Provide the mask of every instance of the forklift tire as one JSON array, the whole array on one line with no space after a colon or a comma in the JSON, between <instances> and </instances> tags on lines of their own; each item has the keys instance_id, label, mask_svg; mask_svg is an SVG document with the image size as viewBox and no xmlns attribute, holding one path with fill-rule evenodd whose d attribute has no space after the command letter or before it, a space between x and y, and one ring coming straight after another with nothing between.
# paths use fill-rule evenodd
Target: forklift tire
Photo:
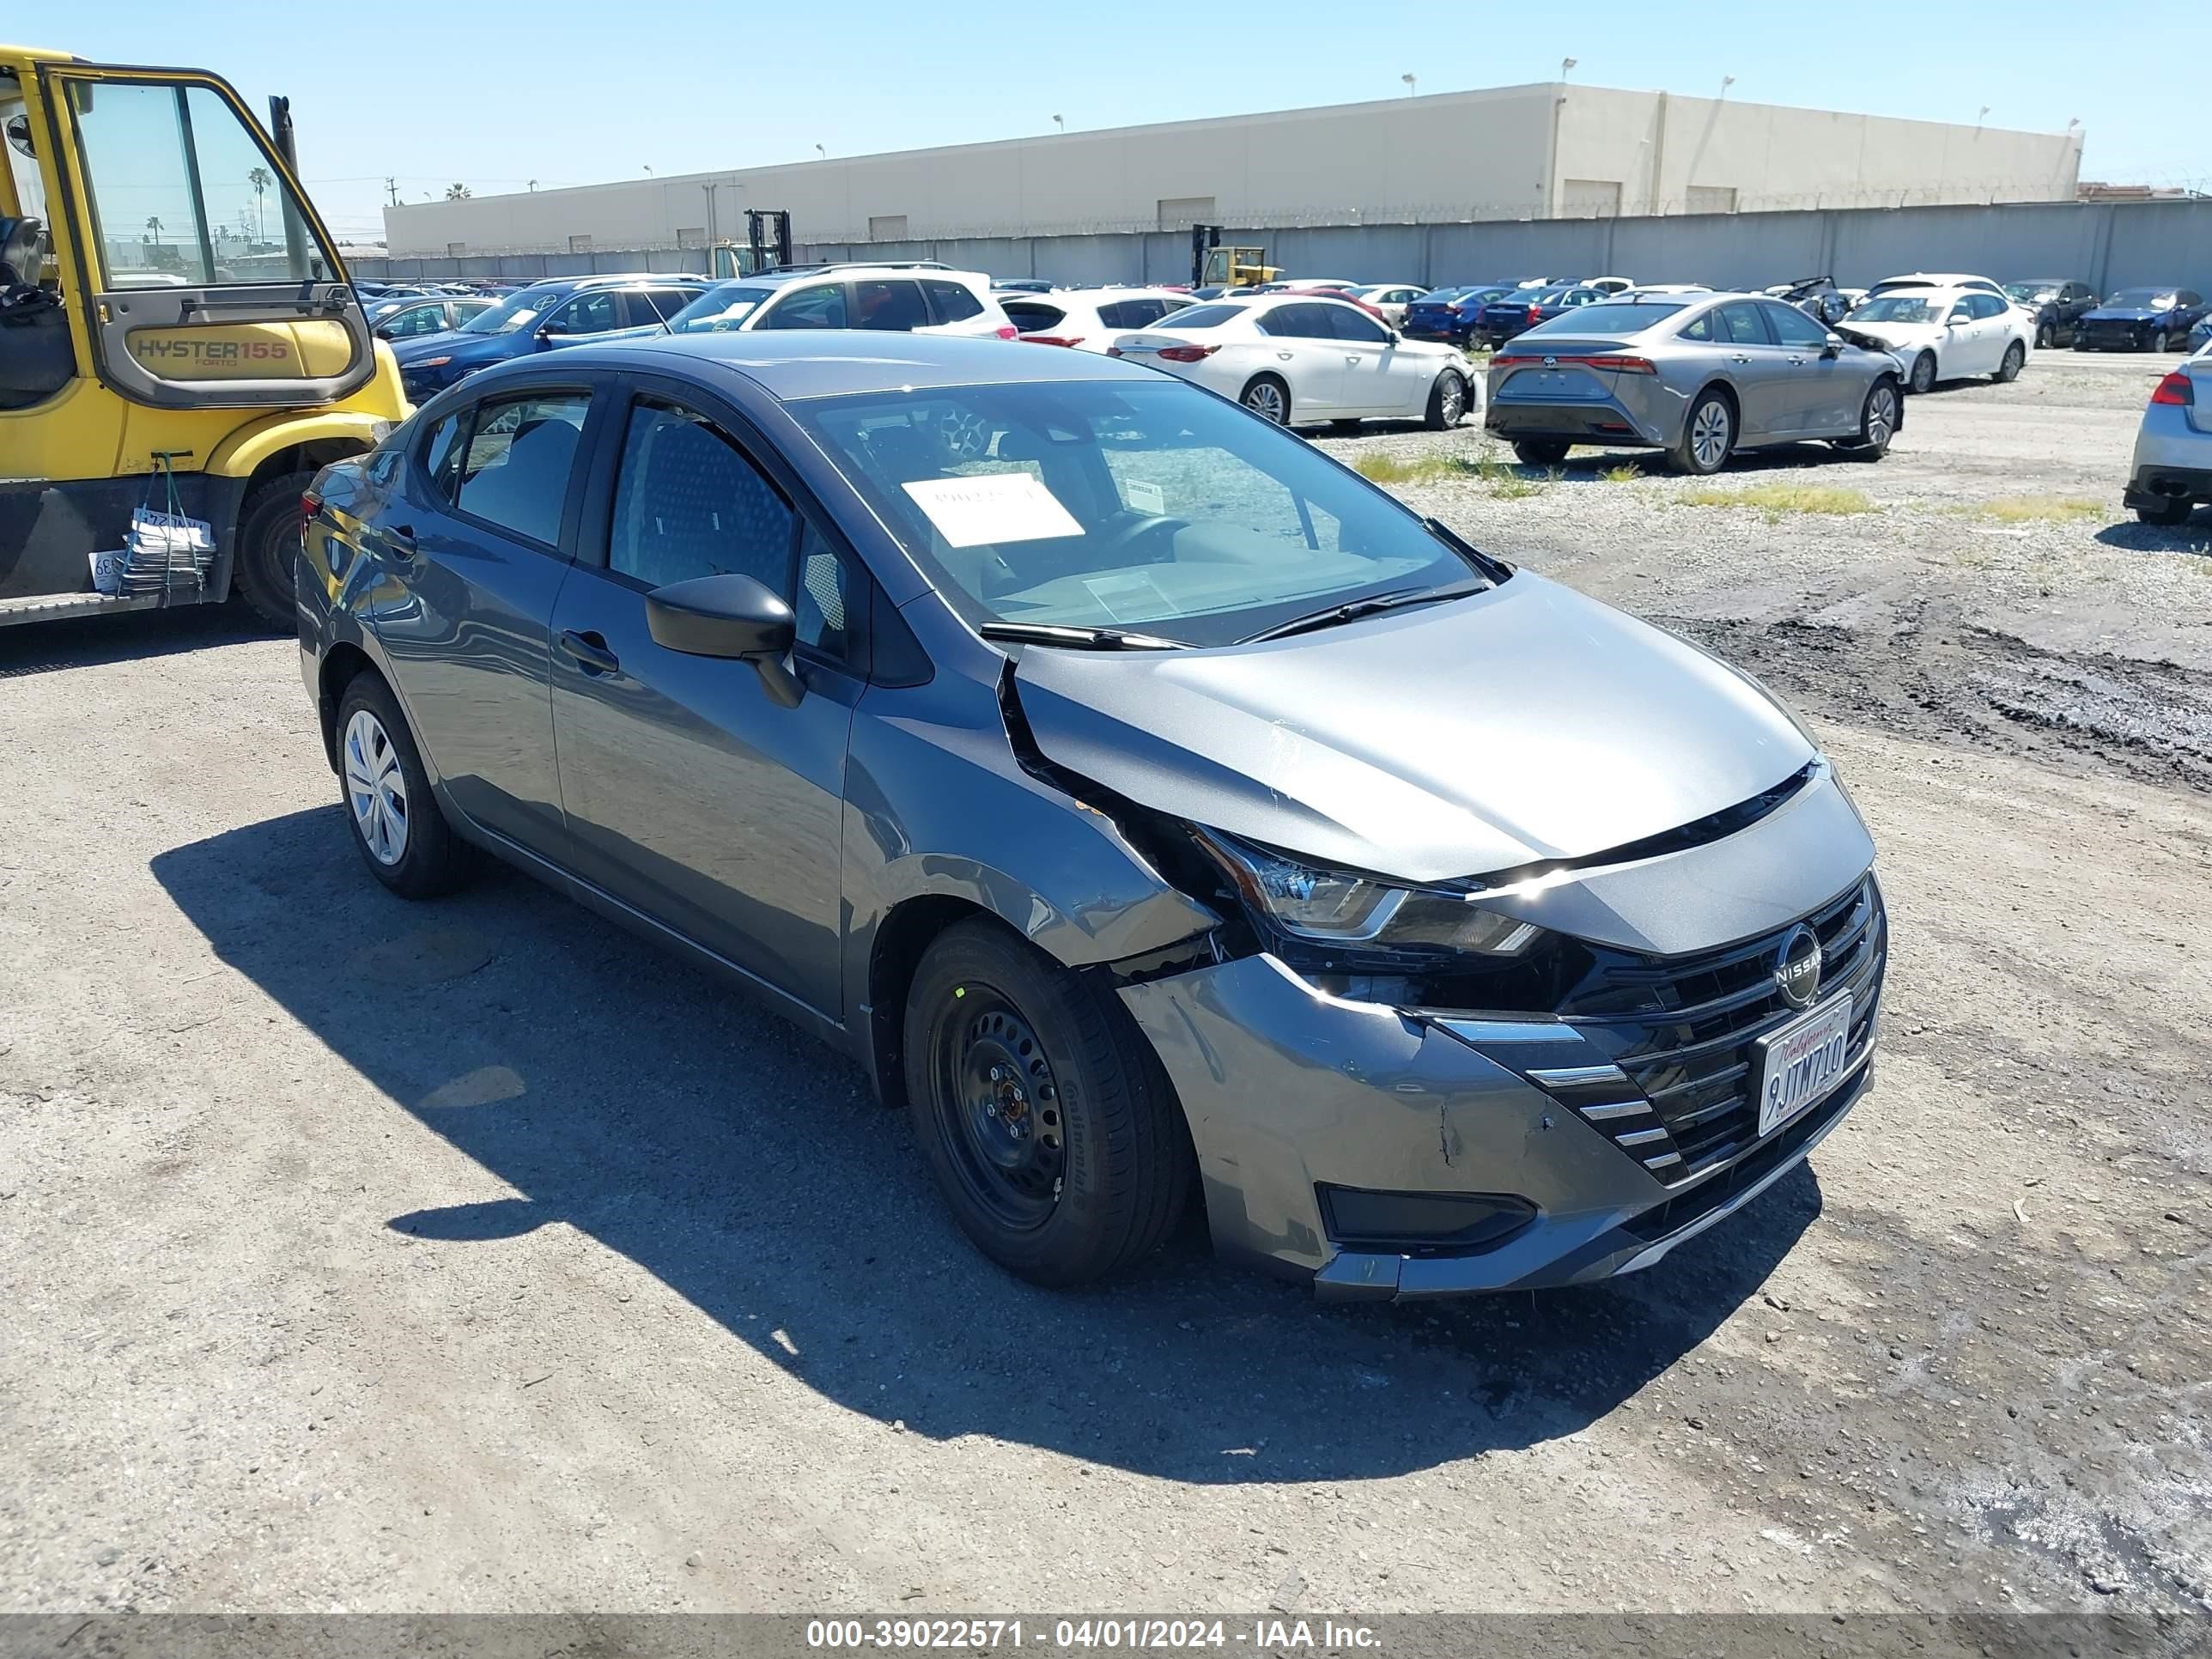
<instances>
[{"instance_id":1,"label":"forklift tire","mask_svg":"<svg viewBox=\"0 0 2212 1659\"><path fill-rule=\"evenodd\" d=\"M296 628L295 574L304 528L303 495L313 480L313 471L304 471L277 477L256 488L246 499L240 517L233 570L234 588L257 616L274 631L290 633Z\"/></svg>"}]
</instances>

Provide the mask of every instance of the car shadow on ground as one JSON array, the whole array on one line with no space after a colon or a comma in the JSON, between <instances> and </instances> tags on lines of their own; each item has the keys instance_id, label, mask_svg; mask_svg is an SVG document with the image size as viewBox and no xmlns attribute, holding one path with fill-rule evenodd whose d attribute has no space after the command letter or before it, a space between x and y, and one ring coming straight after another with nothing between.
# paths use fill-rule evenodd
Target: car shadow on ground
<instances>
[{"instance_id":1,"label":"car shadow on ground","mask_svg":"<svg viewBox=\"0 0 2212 1659\"><path fill-rule=\"evenodd\" d=\"M1663 452L1645 448L1577 448L1564 460L1550 467L1506 462L1507 471L1530 480L1572 484L1598 484L1621 482L1612 475L1626 469L1648 478L1681 478L1692 483L1723 485L1730 477L1832 465L1859 466L1872 464L1874 458L1837 447L1823 441L1806 441L1736 453L1717 473L1695 477L1674 469Z\"/></svg>"},{"instance_id":2,"label":"car shadow on ground","mask_svg":"<svg viewBox=\"0 0 2212 1659\"><path fill-rule=\"evenodd\" d=\"M0 628L0 679L155 658L270 636L270 633L238 602L90 617Z\"/></svg>"},{"instance_id":3,"label":"car shadow on ground","mask_svg":"<svg viewBox=\"0 0 2212 1659\"><path fill-rule=\"evenodd\" d=\"M2179 525L2157 526L2130 519L2116 522L2095 532L2094 539L2104 545L2124 551L2177 552L2212 556L2212 511L2200 507Z\"/></svg>"},{"instance_id":4,"label":"car shadow on ground","mask_svg":"<svg viewBox=\"0 0 2212 1659\"><path fill-rule=\"evenodd\" d=\"M453 900L418 907L390 896L362 870L337 805L240 827L158 855L152 872L223 963L276 1002L359 1074L359 1086L327 1103L331 1114L391 1114L395 1155L343 1182L370 1182L375 1227L401 1230L434 1252L484 1251L549 1224L574 1227L654 1275L726 1332L842 1406L941 1441L974 1433L1023 1442L1151 1475L1206 1483L1379 1477L1560 1437L1613 1411L1699 1343L1756 1291L1821 1208L1816 1180L1802 1168L1741 1213L1635 1278L1577 1291L1399 1307L1317 1304L1306 1289L1214 1261L1196 1224L1133 1275L1095 1291L1047 1293L1006 1276L967 1246L939 1205L902 1117L866 1099L858 1070L708 975L617 930L528 878L500 870ZM442 1208L410 1204L406 1129L390 1101L520 1195Z\"/></svg>"}]
</instances>

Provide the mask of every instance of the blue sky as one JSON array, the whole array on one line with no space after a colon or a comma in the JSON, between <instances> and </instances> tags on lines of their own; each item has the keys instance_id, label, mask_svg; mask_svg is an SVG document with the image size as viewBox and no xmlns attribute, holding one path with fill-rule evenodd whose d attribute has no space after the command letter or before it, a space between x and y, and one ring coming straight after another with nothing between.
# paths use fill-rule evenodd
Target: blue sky
<instances>
[{"instance_id":1,"label":"blue sky","mask_svg":"<svg viewBox=\"0 0 2212 1659\"><path fill-rule=\"evenodd\" d=\"M379 235L386 174L418 201L461 179L479 193L666 173L806 159L817 143L845 155L1049 132L1055 112L1073 130L1401 95L1407 71L1423 94L1552 79L1566 55L1583 83L1711 94L1731 74L1730 98L1971 123L1987 104L1989 125L2057 131L2077 116L2087 129L2084 177L2212 186L2212 129L2188 82L2212 40L2204 0L2143 0L2090 7L2034 0L1692 6L1651 0L1566 8L1434 0L1379 6L1371 0L1229 0L1212 6L1125 0L978 5L718 3L714 0L541 0L275 3L270 0L112 0L97 9L28 8L9 31L90 59L203 67L224 74L261 110L271 91L292 95L309 189L342 237Z\"/></svg>"}]
</instances>

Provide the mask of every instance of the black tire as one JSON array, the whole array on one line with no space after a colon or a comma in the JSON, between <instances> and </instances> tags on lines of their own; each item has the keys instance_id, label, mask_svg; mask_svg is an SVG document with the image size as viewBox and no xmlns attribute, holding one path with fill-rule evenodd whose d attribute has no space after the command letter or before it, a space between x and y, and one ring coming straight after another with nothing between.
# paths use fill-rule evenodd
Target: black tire
<instances>
[{"instance_id":1,"label":"black tire","mask_svg":"<svg viewBox=\"0 0 2212 1659\"><path fill-rule=\"evenodd\" d=\"M1291 422L1291 400L1288 386L1279 377L1270 373L1255 376L1240 394L1240 402L1249 411L1287 428Z\"/></svg>"},{"instance_id":2,"label":"black tire","mask_svg":"<svg viewBox=\"0 0 2212 1659\"><path fill-rule=\"evenodd\" d=\"M342 803L356 847L370 871L388 890L415 901L441 896L465 884L478 870L476 851L453 834L436 801L412 736L392 690L378 673L370 669L355 676L341 696L335 725ZM388 753L404 786L404 841L396 858L386 858L374 847L356 802L356 780L363 772L380 775ZM371 717L386 738L385 751L368 745L358 757L350 749L356 715Z\"/></svg>"},{"instance_id":3,"label":"black tire","mask_svg":"<svg viewBox=\"0 0 2212 1659\"><path fill-rule=\"evenodd\" d=\"M2051 349L2056 346L2056 336L2053 325L2047 322L2038 325L2034 343L2037 349Z\"/></svg>"},{"instance_id":4,"label":"black tire","mask_svg":"<svg viewBox=\"0 0 2212 1659\"><path fill-rule=\"evenodd\" d=\"M254 614L275 630L290 634L296 629L295 576L305 521L302 495L314 479L312 471L283 475L256 488L245 500L240 519L233 568L234 587Z\"/></svg>"},{"instance_id":5,"label":"black tire","mask_svg":"<svg viewBox=\"0 0 2212 1659\"><path fill-rule=\"evenodd\" d=\"M1995 384L2008 384L2016 380L2024 365L2026 349L2015 340L2008 344L1999 368L1992 377Z\"/></svg>"},{"instance_id":6,"label":"black tire","mask_svg":"<svg viewBox=\"0 0 2212 1659\"><path fill-rule=\"evenodd\" d=\"M2140 522L2148 525L2167 526L2178 526L2186 520L2192 509L2192 502L2187 497L2161 497L2156 506L2138 506L2134 510Z\"/></svg>"},{"instance_id":7,"label":"black tire","mask_svg":"<svg viewBox=\"0 0 2212 1659\"><path fill-rule=\"evenodd\" d=\"M2145 342L2144 350L2153 353L2163 353L2170 349L2166 334L2162 329L2154 328L2149 331Z\"/></svg>"},{"instance_id":8,"label":"black tire","mask_svg":"<svg viewBox=\"0 0 2212 1659\"><path fill-rule=\"evenodd\" d=\"M1173 1231L1188 1200L1195 1164L1179 1103L1150 1048L1110 992L1065 968L995 921L976 918L948 928L926 952L908 991L904 1030L907 1099L915 1132L953 1218L981 1251L1012 1273L1047 1286L1078 1285L1117 1273L1157 1248Z\"/></svg>"},{"instance_id":9,"label":"black tire","mask_svg":"<svg viewBox=\"0 0 2212 1659\"><path fill-rule=\"evenodd\" d=\"M1717 387L1708 387L1693 399L1686 413L1681 437L1668 453L1675 470L1693 476L1707 476L1718 471L1732 453L1738 434L1736 408L1728 395ZM1701 448L1698 440L1700 424L1717 418L1708 412L1717 408L1722 422L1722 441L1717 454L1709 447Z\"/></svg>"},{"instance_id":10,"label":"black tire","mask_svg":"<svg viewBox=\"0 0 2212 1659\"><path fill-rule=\"evenodd\" d=\"M2071 343L2071 349L2075 352L2085 353L2090 349L2089 343L2086 337L2077 333Z\"/></svg>"},{"instance_id":11,"label":"black tire","mask_svg":"<svg viewBox=\"0 0 2212 1659\"><path fill-rule=\"evenodd\" d=\"M1924 395L1933 391L1936 382L1937 367L1936 359L1932 352L1924 350L1915 359L1911 370L1910 389L1914 395Z\"/></svg>"},{"instance_id":12,"label":"black tire","mask_svg":"<svg viewBox=\"0 0 2212 1659\"><path fill-rule=\"evenodd\" d=\"M1548 467L1563 463L1571 447L1568 441L1553 439L1531 439L1515 441L1513 447L1517 459L1524 465Z\"/></svg>"},{"instance_id":13,"label":"black tire","mask_svg":"<svg viewBox=\"0 0 2212 1659\"><path fill-rule=\"evenodd\" d=\"M1430 430L1445 430L1456 427L1464 417L1467 406L1468 381L1457 371L1448 369L1438 376L1431 391L1425 416L1425 424Z\"/></svg>"},{"instance_id":14,"label":"black tire","mask_svg":"<svg viewBox=\"0 0 2212 1659\"><path fill-rule=\"evenodd\" d=\"M1853 454L1869 460L1879 460L1886 455L1896 429L1899 407L1899 392L1894 379L1885 374L1872 385L1863 403L1858 438L1844 446Z\"/></svg>"}]
</instances>

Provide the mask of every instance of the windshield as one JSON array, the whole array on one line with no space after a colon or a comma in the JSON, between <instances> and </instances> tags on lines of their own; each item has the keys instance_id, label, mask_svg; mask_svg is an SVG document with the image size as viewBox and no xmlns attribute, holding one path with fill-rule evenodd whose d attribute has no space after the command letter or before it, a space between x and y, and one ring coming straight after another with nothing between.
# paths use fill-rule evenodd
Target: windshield
<instances>
[{"instance_id":1,"label":"windshield","mask_svg":"<svg viewBox=\"0 0 2212 1659\"><path fill-rule=\"evenodd\" d=\"M1595 302L1578 307L1541 323L1522 334L1516 343L1544 336L1579 335L1594 331L1634 333L1652 326L1662 319L1686 308L1683 302Z\"/></svg>"},{"instance_id":2,"label":"windshield","mask_svg":"<svg viewBox=\"0 0 2212 1659\"><path fill-rule=\"evenodd\" d=\"M672 333L720 331L737 329L763 303L773 296L775 289L744 283L724 283L708 289L675 315L669 325Z\"/></svg>"},{"instance_id":3,"label":"windshield","mask_svg":"<svg viewBox=\"0 0 2212 1659\"><path fill-rule=\"evenodd\" d=\"M2004 294L2015 301L2028 304L2042 304L2056 300L2058 291L2058 285L2021 283L2004 285Z\"/></svg>"},{"instance_id":4,"label":"windshield","mask_svg":"<svg viewBox=\"0 0 2212 1659\"><path fill-rule=\"evenodd\" d=\"M510 296L462 324L459 331L471 334L503 334L527 326L563 295L559 293L526 289Z\"/></svg>"},{"instance_id":5,"label":"windshield","mask_svg":"<svg viewBox=\"0 0 2212 1659\"><path fill-rule=\"evenodd\" d=\"M1164 319L1155 327L1171 327L1176 330L1204 329L1217 326L1242 314L1248 307L1242 304L1200 304L1184 307L1173 313L1171 318Z\"/></svg>"},{"instance_id":6,"label":"windshield","mask_svg":"<svg viewBox=\"0 0 2212 1659\"><path fill-rule=\"evenodd\" d=\"M2175 303L2175 291L2150 289L2136 289L2120 291L2112 295L2104 301L2106 308L2117 309L2160 310L2172 308Z\"/></svg>"},{"instance_id":7,"label":"windshield","mask_svg":"<svg viewBox=\"0 0 2212 1659\"><path fill-rule=\"evenodd\" d=\"M1848 320L1871 323L1929 324L1940 321L1949 303L1948 300L1894 294L1869 299L1849 313Z\"/></svg>"},{"instance_id":8,"label":"windshield","mask_svg":"<svg viewBox=\"0 0 2212 1659\"><path fill-rule=\"evenodd\" d=\"M786 405L946 597L969 620L1133 629L1196 646L1229 644L1328 604L1387 592L1467 586L1471 566L1428 532L1414 514L1302 440L1189 385L1072 380L880 392L796 402Z\"/></svg>"}]
</instances>

